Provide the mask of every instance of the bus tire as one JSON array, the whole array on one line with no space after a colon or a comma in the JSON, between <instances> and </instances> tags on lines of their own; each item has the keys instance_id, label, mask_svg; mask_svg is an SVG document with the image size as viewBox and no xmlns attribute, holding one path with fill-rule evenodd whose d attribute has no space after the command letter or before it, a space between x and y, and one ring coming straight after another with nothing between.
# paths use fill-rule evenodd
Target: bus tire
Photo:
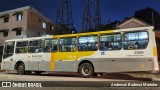
<instances>
[{"instance_id":1,"label":"bus tire","mask_svg":"<svg viewBox=\"0 0 160 90\"><path fill-rule=\"evenodd\" d=\"M37 75L39 75L43 72L41 71L35 71L36 76Z\"/></svg>"},{"instance_id":2,"label":"bus tire","mask_svg":"<svg viewBox=\"0 0 160 90\"><path fill-rule=\"evenodd\" d=\"M17 69L17 73L20 75L24 75L25 73L25 65L23 63L19 63L21 64L18 64Z\"/></svg>"},{"instance_id":3,"label":"bus tire","mask_svg":"<svg viewBox=\"0 0 160 90\"><path fill-rule=\"evenodd\" d=\"M25 74L27 75L29 75L33 72L29 71L26 71Z\"/></svg>"},{"instance_id":4,"label":"bus tire","mask_svg":"<svg viewBox=\"0 0 160 90\"><path fill-rule=\"evenodd\" d=\"M85 78L88 78L93 76L94 71L93 66L89 63L84 63L80 66L79 71L80 75Z\"/></svg>"}]
</instances>

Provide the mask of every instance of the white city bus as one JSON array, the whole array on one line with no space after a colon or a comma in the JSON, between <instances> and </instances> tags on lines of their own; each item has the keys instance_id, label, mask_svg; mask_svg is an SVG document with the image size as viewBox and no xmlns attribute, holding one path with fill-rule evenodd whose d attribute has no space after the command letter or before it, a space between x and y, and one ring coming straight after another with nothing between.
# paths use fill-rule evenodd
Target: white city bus
<instances>
[{"instance_id":1,"label":"white city bus","mask_svg":"<svg viewBox=\"0 0 160 90\"><path fill-rule=\"evenodd\" d=\"M141 27L139 28L122 29L114 30L110 30L95 32L81 33L77 34L59 35L45 37L41 37L21 39L17 39L9 40L5 41L4 47L4 51L2 63L2 69L9 70L17 70L17 74L24 74L32 72L39 74L46 71L67 72L76 72L80 73L84 77L91 77L95 73L99 73L108 72L106 73L119 72L155 72L159 71L159 66L157 56L157 48L155 40L155 35L152 27Z\"/></svg>"}]
</instances>

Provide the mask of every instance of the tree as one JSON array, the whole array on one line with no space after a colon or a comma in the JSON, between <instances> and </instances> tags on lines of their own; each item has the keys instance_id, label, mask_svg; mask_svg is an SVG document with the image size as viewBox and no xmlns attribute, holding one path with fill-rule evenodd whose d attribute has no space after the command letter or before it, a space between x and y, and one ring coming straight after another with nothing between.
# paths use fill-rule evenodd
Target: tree
<instances>
[{"instance_id":1,"label":"tree","mask_svg":"<svg viewBox=\"0 0 160 90\"><path fill-rule=\"evenodd\" d=\"M155 28L153 29L158 30L160 30L160 15L157 11L152 8L148 7L149 8L142 9L138 11L135 11L134 17L138 18L142 20L143 20L149 24L154 26Z\"/></svg>"},{"instance_id":2,"label":"tree","mask_svg":"<svg viewBox=\"0 0 160 90\"><path fill-rule=\"evenodd\" d=\"M103 27L99 30L112 30L117 29L117 25L121 22L117 20L116 20L114 21L102 26Z\"/></svg>"}]
</instances>

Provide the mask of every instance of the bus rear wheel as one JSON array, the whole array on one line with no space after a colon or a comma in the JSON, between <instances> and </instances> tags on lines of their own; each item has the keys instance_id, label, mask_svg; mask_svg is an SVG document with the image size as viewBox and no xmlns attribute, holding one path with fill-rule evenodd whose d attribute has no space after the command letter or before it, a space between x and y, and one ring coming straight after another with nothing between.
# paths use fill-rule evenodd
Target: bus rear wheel
<instances>
[{"instance_id":1,"label":"bus rear wheel","mask_svg":"<svg viewBox=\"0 0 160 90\"><path fill-rule=\"evenodd\" d=\"M25 73L25 65L23 63L19 63L21 64L18 64L17 69L17 73L20 75L24 75Z\"/></svg>"},{"instance_id":2,"label":"bus rear wheel","mask_svg":"<svg viewBox=\"0 0 160 90\"><path fill-rule=\"evenodd\" d=\"M80 75L85 78L88 78L93 76L94 71L93 66L89 63L84 63L80 66L79 71Z\"/></svg>"}]
</instances>

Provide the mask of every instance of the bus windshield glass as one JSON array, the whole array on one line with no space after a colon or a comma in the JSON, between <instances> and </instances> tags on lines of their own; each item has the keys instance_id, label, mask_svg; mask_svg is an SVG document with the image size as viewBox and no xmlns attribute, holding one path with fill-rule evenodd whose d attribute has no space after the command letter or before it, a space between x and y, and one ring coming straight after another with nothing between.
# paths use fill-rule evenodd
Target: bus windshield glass
<instances>
[{"instance_id":1,"label":"bus windshield glass","mask_svg":"<svg viewBox=\"0 0 160 90\"><path fill-rule=\"evenodd\" d=\"M14 52L14 46L15 42L6 42L5 45L4 54L13 54Z\"/></svg>"}]
</instances>

